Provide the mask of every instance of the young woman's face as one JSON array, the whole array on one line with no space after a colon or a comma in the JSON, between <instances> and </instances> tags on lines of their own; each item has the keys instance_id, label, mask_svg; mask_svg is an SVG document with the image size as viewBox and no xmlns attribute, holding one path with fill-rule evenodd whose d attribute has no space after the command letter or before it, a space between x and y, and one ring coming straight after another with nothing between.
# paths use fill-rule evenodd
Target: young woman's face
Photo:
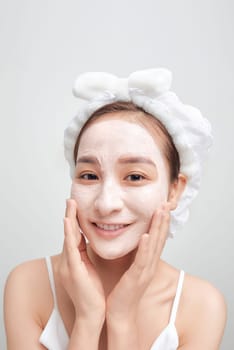
<instances>
[{"instance_id":1,"label":"young woman's face","mask_svg":"<svg viewBox=\"0 0 234 350\"><path fill-rule=\"evenodd\" d=\"M78 207L78 214L80 227L89 241L91 247L95 253L105 259L113 259L122 257L136 248L142 234L148 232L152 216L157 208L167 201L169 188L168 171L162 154L155 141L146 129L137 124L123 120L110 118L110 120L102 119L96 121L84 131L80 141L77 158L76 173L72 183L71 192L71 198L76 200Z\"/></svg>"}]
</instances>

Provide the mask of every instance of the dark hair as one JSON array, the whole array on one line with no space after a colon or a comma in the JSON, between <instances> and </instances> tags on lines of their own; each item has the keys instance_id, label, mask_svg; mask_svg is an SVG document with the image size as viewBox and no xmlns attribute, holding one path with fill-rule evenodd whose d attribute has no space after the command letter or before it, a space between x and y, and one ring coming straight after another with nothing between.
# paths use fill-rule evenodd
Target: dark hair
<instances>
[{"instance_id":1,"label":"dark hair","mask_svg":"<svg viewBox=\"0 0 234 350\"><path fill-rule=\"evenodd\" d=\"M137 106L131 102L124 102L118 101L104 106L95 111L86 122L82 128L77 138L73 153L74 157L74 161L76 164L78 149L81 137L84 131L97 119L102 116L106 114L113 114L119 112L127 112L126 114L122 114L120 118L135 123L139 124L146 128L152 136L157 138L157 143L159 143L161 147L169 168L170 177L170 181L172 182L178 179L180 168L180 161L178 152L175 146L171 136L165 127L157 118L146 112L141 108Z\"/></svg>"}]
</instances>

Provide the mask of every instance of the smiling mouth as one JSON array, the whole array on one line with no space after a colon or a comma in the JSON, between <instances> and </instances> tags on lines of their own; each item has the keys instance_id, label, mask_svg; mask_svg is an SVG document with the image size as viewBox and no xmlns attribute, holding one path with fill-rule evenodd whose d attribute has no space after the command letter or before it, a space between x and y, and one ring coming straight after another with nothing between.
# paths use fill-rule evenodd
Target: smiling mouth
<instances>
[{"instance_id":1,"label":"smiling mouth","mask_svg":"<svg viewBox=\"0 0 234 350\"><path fill-rule=\"evenodd\" d=\"M94 225L100 229L107 231L114 231L119 230L128 226L130 225L128 224L105 224L97 223L93 223Z\"/></svg>"}]
</instances>

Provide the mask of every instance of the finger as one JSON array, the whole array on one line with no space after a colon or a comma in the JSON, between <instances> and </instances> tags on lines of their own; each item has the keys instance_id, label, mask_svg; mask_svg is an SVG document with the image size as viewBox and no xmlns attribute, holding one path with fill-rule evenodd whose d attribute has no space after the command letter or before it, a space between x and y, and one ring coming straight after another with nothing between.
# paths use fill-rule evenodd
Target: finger
<instances>
[{"instance_id":1,"label":"finger","mask_svg":"<svg viewBox=\"0 0 234 350\"><path fill-rule=\"evenodd\" d=\"M87 246L84 235L82 234L80 234L81 238L81 240L78 248L79 250L80 255L82 260L85 264L86 266L89 265L93 266L93 264L90 259L87 252Z\"/></svg>"},{"instance_id":2,"label":"finger","mask_svg":"<svg viewBox=\"0 0 234 350\"><path fill-rule=\"evenodd\" d=\"M153 269L156 269L158 263L162 254L166 241L168 233L168 232L170 217L169 211L165 206L162 213L162 218L160 226L158 235L156 240L156 244L153 251L152 250L151 262L150 262Z\"/></svg>"},{"instance_id":3,"label":"finger","mask_svg":"<svg viewBox=\"0 0 234 350\"><path fill-rule=\"evenodd\" d=\"M160 227L160 229L157 241L156 250L156 255L157 253L160 257L164 247L168 234L170 219L170 213L169 206L166 204L164 207L164 209L162 215L162 219Z\"/></svg>"},{"instance_id":4,"label":"finger","mask_svg":"<svg viewBox=\"0 0 234 350\"><path fill-rule=\"evenodd\" d=\"M134 261L134 262L131 267L134 273L139 276L142 272L143 270L146 266L147 257L149 240L149 235L147 234L143 234L141 237L136 254Z\"/></svg>"},{"instance_id":5,"label":"finger","mask_svg":"<svg viewBox=\"0 0 234 350\"><path fill-rule=\"evenodd\" d=\"M69 219L68 218L64 218L64 229L65 233L64 246L64 250L67 261L67 264L70 266L75 267L75 265L80 263L81 262L81 258L79 250L77 247L77 243L73 233L72 227Z\"/></svg>"},{"instance_id":6,"label":"finger","mask_svg":"<svg viewBox=\"0 0 234 350\"><path fill-rule=\"evenodd\" d=\"M72 213L72 204L74 200L70 198L69 197L66 201L66 204L65 217L70 217Z\"/></svg>"},{"instance_id":7,"label":"finger","mask_svg":"<svg viewBox=\"0 0 234 350\"><path fill-rule=\"evenodd\" d=\"M67 265L69 270L72 270L75 274L78 273L78 268L82 266L83 266L83 262L87 265L91 265L93 266L87 254L87 250L86 243L85 239L83 235L79 233L80 239L80 241L78 245L76 240L73 234L72 233L72 229L69 218L64 218L65 234L64 245L63 260L65 264L66 265Z\"/></svg>"},{"instance_id":8,"label":"finger","mask_svg":"<svg viewBox=\"0 0 234 350\"><path fill-rule=\"evenodd\" d=\"M82 232L80 229L78 219L78 210L76 202L72 199L68 199L67 201L67 205L65 217L69 218L70 219L73 230L73 234L74 234L77 240L77 245L79 244L81 239L80 234Z\"/></svg>"},{"instance_id":9,"label":"finger","mask_svg":"<svg viewBox=\"0 0 234 350\"><path fill-rule=\"evenodd\" d=\"M65 217L69 217L71 220L72 225L74 230L76 230L78 229L77 216L77 205L75 201L76 200L71 199L67 199L66 204L67 204L66 207Z\"/></svg>"},{"instance_id":10,"label":"finger","mask_svg":"<svg viewBox=\"0 0 234 350\"><path fill-rule=\"evenodd\" d=\"M76 222L78 226L79 231L82 235L83 234L83 230L82 232L79 221L79 216L77 204L76 205Z\"/></svg>"},{"instance_id":11,"label":"finger","mask_svg":"<svg viewBox=\"0 0 234 350\"><path fill-rule=\"evenodd\" d=\"M154 264L158 261L161 255L163 247L165 243L166 237L165 233L167 232L168 211L168 207L166 203L163 206L156 211L152 219L149 235L150 239L148 257L148 263L149 265Z\"/></svg>"},{"instance_id":12,"label":"finger","mask_svg":"<svg viewBox=\"0 0 234 350\"><path fill-rule=\"evenodd\" d=\"M162 210L162 208L158 208L154 214L153 214L150 226L149 232L150 242L155 244L155 242L157 239L160 228L161 223L162 219L163 208Z\"/></svg>"}]
</instances>

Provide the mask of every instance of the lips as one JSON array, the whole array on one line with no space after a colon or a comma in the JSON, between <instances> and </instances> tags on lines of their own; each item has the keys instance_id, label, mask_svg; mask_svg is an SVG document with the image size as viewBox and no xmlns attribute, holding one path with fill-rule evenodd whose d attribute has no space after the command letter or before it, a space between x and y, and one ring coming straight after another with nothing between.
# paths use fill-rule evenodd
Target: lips
<instances>
[{"instance_id":1,"label":"lips","mask_svg":"<svg viewBox=\"0 0 234 350\"><path fill-rule=\"evenodd\" d=\"M118 236L122 234L129 225L130 224L115 224L97 223L93 223L96 233L100 236L106 239L111 239Z\"/></svg>"}]
</instances>

